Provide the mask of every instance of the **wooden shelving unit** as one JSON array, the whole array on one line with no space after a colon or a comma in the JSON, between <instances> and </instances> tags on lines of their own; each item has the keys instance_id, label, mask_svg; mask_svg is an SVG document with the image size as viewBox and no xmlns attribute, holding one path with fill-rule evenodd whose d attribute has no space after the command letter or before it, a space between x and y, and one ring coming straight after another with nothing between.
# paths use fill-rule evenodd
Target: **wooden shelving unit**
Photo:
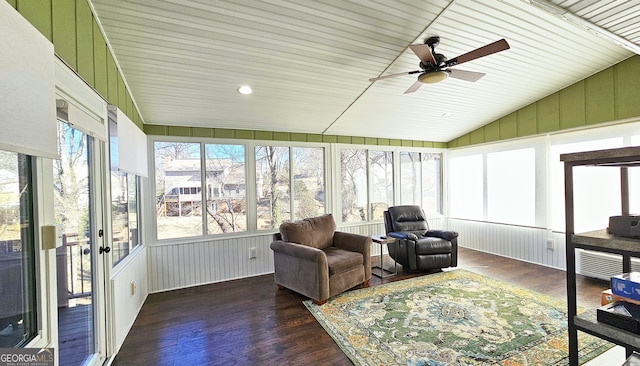
<instances>
[{"instance_id":1,"label":"wooden shelving unit","mask_svg":"<svg viewBox=\"0 0 640 366\"><path fill-rule=\"evenodd\" d=\"M584 249L622 255L622 272L631 272L631 257L640 257L640 240L629 238L623 238L610 235L604 230L575 234L574 225L573 168L577 166L608 166L619 170L621 183L622 215L629 215L629 199L628 168L640 166L640 147L625 148L602 150L560 155L560 160L564 162L565 185L566 229L566 262L568 318L569 356L569 365L578 366L578 347L577 332L582 331L622 346L626 348L627 357L634 351L640 351L640 335L622 330L618 328L597 321L596 309L588 310L577 316L576 275L576 262L575 249Z\"/></svg>"}]
</instances>

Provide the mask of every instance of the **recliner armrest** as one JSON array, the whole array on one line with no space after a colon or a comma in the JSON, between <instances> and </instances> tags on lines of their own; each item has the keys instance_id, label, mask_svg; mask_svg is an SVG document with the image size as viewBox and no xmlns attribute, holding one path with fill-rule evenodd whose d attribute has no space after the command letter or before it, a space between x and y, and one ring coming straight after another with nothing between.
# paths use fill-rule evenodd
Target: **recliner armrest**
<instances>
[{"instance_id":1,"label":"recliner armrest","mask_svg":"<svg viewBox=\"0 0 640 366\"><path fill-rule=\"evenodd\" d=\"M418 237L415 234L407 232L390 232L389 231L388 236L399 239L409 240L414 241L418 241Z\"/></svg>"},{"instance_id":2,"label":"recliner armrest","mask_svg":"<svg viewBox=\"0 0 640 366\"><path fill-rule=\"evenodd\" d=\"M435 237L450 241L458 237L458 233L454 231L436 230L428 230L424 235L424 236L429 237Z\"/></svg>"},{"instance_id":3,"label":"recliner armrest","mask_svg":"<svg viewBox=\"0 0 640 366\"><path fill-rule=\"evenodd\" d=\"M325 264L326 262L326 254L322 250L308 246L303 245L289 242L281 241L274 241L270 244L270 248L276 253L279 253L290 256L298 258L304 260L316 262L320 262L324 259Z\"/></svg>"}]
</instances>

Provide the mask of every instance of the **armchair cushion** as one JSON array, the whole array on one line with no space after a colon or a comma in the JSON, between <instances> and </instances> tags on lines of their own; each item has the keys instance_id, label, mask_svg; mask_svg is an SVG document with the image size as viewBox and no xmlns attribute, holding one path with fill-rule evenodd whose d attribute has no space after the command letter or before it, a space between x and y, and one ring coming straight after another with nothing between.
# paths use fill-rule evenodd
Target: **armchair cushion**
<instances>
[{"instance_id":1,"label":"armchair cushion","mask_svg":"<svg viewBox=\"0 0 640 366\"><path fill-rule=\"evenodd\" d=\"M341 249L335 247L325 248L324 251L326 255L329 272L329 276L345 272L357 266L363 266L363 257L361 253L349 251Z\"/></svg>"},{"instance_id":2,"label":"armchair cushion","mask_svg":"<svg viewBox=\"0 0 640 366\"><path fill-rule=\"evenodd\" d=\"M331 247L333 243L334 232L336 228L335 223L331 214L327 214L320 216L299 221L282 223L279 229L283 241L296 243L320 249Z\"/></svg>"},{"instance_id":3,"label":"armchair cushion","mask_svg":"<svg viewBox=\"0 0 640 366\"><path fill-rule=\"evenodd\" d=\"M415 246L415 254L419 255L442 254L451 253L452 249L452 242L440 238L432 237L421 237L417 242Z\"/></svg>"}]
</instances>

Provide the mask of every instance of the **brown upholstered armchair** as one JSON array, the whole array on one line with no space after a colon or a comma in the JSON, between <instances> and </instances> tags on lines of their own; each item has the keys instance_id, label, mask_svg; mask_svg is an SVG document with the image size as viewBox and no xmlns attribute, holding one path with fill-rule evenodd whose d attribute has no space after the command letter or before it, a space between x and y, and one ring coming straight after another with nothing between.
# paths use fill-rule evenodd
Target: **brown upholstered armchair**
<instances>
[{"instance_id":1,"label":"brown upholstered armchair","mask_svg":"<svg viewBox=\"0 0 640 366\"><path fill-rule=\"evenodd\" d=\"M326 214L318 217L309 218L294 222L287 222L280 225L279 233L274 234L274 240L270 246L274 253L275 281L280 288L284 287L309 297L317 304L322 305L331 297L359 285L368 287L371 276L370 253L371 237L337 231L335 223L331 214Z\"/></svg>"},{"instance_id":2,"label":"brown upholstered armchair","mask_svg":"<svg viewBox=\"0 0 640 366\"><path fill-rule=\"evenodd\" d=\"M393 243L388 244L389 255L407 270L412 271L438 269L457 266L457 258L458 246L457 241L458 233L453 231L437 230L430 230L424 212L420 206L409 205L389 207L384 213L385 228L387 236L398 239Z\"/></svg>"}]
</instances>

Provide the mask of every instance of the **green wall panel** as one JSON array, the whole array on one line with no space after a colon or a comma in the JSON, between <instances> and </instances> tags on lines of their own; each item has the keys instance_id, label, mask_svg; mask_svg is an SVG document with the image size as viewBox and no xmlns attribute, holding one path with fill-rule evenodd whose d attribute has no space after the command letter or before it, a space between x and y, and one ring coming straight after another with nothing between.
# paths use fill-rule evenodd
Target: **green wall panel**
<instances>
[{"instance_id":1,"label":"green wall panel","mask_svg":"<svg viewBox=\"0 0 640 366\"><path fill-rule=\"evenodd\" d=\"M560 125L561 129L566 129L570 128L581 127L586 124L585 109L585 83L583 80L560 91Z\"/></svg>"},{"instance_id":2,"label":"green wall panel","mask_svg":"<svg viewBox=\"0 0 640 366\"><path fill-rule=\"evenodd\" d=\"M22 16L23 16L50 41L53 41L52 32L52 1L40 0L17 0L17 9Z\"/></svg>"},{"instance_id":3,"label":"green wall panel","mask_svg":"<svg viewBox=\"0 0 640 366\"><path fill-rule=\"evenodd\" d=\"M318 143L323 141L322 139L322 135L320 134L308 134L307 136L308 142L318 142Z\"/></svg>"},{"instance_id":4,"label":"green wall panel","mask_svg":"<svg viewBox=\"0 0 640 366\"><path fill-rule=\"evenodd\" d=\"M485 142L500 140L500 126L499 122L495 121L485 126L484 127L484 134Z\"/></svg>"},{"instance_id":5,"label":"green wall panel","mask_svg":"<svg viewBox=\"0 0 640 366\"><path fill-rule=\"evenodd\" d=\"M334 135L323 135L323 142L328 143L337 143L338 141L338 136Z\"/></svg>"},{"instance_id":6,"label":"green wall panel","mask_svg":"<svg viewBox=\"0 0 640 366\"><path fill-rule=\"evenodd\" d=\"M114 60L110 52L107 49L107 80L108 94L106 99L110 104L118 106L118 82L119 74Z\"/></svg>"},{"instance_id":7,"label":"green wall panel","mask_svg":"<svg viewBox=\"0 0 640 366\"><path fill-rule=\"evenodd\" d=\"M368 145L378 145L378 139L376 138L367 137L364 139L364 143Z\"/></svg>"},{"instance_id":8,"label":"green wall panel","mask_svg":"<svg viewBox=\"0 0 640 366\"><path fill-rule=\"evenodd\" d=\"M234 138L236 137L235 132L236 131L232 129L228 129L216 128L215 130L214 137L219 138Z\"/></svg>"},{"instance_id":9,"label":"green wall panel","mask_svg":"<svg viewBox=\"0 0 640 366\"><path fill-rule=\"evenodd\" d=\"M396 139L390 139L389 142L390 142L389 145L392 146L402 146L402 140Z\"/></svg>"},{"instance_id":10,"label":"green wall panel","mask_svg":"<svg viewBox=\"0 0 640 366\"><path fill-rule=\"evenodd\" d=\"M167 131L168 135L173 136L190 136L191 134L191 129L190 127L178 126L168 126Z\"/></svg>"},{"instance_id":11,"label":"green wall panel","mask_svg":"<svg viewBox=\"0 0 640 366\"><path fill-rule=\"evenodd\" d=\"M500 135L501 139L507 139L514 138L518 136L517 129L517 114L514 112L500 119Z\"/></svg>"},{"instance_id":12,"label":"green wall panel","mask_svg":"<svg viewBox=\"0 0 640 366\"><path fill-rule=\"evenodd\" d=\"M640 115L640 56L635 56L620 63L616 69L616 94L616 107L618 118L623 119L634 117Z\"/></svg>"},{"instance_id":13,"label":"green wall panel","mask_svg":"<svg viewBox=\"0 0 640 366\"><path fill-rule=\"evenodd\" d=\"M586 104L586 123L589 125L604 122L616 120L614 97L614 69L610 68L592 76L586 80L585 84Z\"/></svg>"},{"instance_id":14,"label":"green wall panel","mask_svg":"<svg viewBox=\"0 0 640 366\"><path fill-rule=\"evenodd\" d=\"M469 134L469 142L472 144L476 144L484 142L484 130L482 129L478 129L473 131Z\"/></svg>"},{"instance_id":15,"label":"green wall panel","mask_svg":"<svg viewBox=\"0 0 640 366\"><path fill-rule=\"evenodd\" d=\"M241 139L253 139L253 131L249 130L237 130L236 133L236 138Z\"/></svg>"},{"instance_id":16,"label":"green wall panel","mask_svg":"<svg viewBox=\"0 0 640 366\"><path fill-rule=\"evenodd\" d=\"M278 141L289 141L290 139L290 134L287 132L274 132L273 136L273 140Z\"/></svg>"},{"instance_id":17,"label":"green wall panel","mask_svg":"<svg viewBox=\"0 0 640 366\"><path fill-rule=\"evenodd\" d=\"M518 136L526 136L536 134L538 131L537 125L537 121L536 104L530 104L516 112L517 120L517 130Z\"/></svg>"},{"instance_id":18,"label":"green wall panel","mask_svg":"<svg viewBox=\"0 0 640 366\"><path fill-rule=\"evenodd\" d=\"M164 136L168 135L168 127L166 126L159 125L145 124L143 130L145 134L150 135L155 135Z\"/></svg>"},{"instance_id":19,"label":"green wall panel","mask_svg":"<svg viewBox=\"0 0 640 366\"><path fill-rule=\"evenodd\" d=\"M60 56L72 69L77 70L77 60L76 51L77 47L76 38L76 11L75 0L58 0L51 1L52 7L52 35L54 47L56 54ZM37 2L42 3L42 1Z\"/></svg>"},{"instance_id":20,"label":"green wall panel","mask_svg":"<svg viewBox=\"0 0 640 366\"><path fill-rule=\"evenodd\" d=\"M255 131L255 138L258 140L273 140L273 133L269 131Z\"/></svg>"},{"instance_id":21,"label":"green wall panel","mask_svg":"<svg viewBox=\"0 0 640 366\"><path fill-rule=\"evenodd\" d=\"M10 5L15 8L17 7L17 0L7 0Z\"/></svg>"},{"instance_id":22,"label":"green wall panel","mask_svg":"<svg viewBox=\"0 0 640 366\"><path fill-rule=\"evenodd\" d=\"M92 22L93 32L93 48L94 70L94 86L97 92L103 96L106 99L108 95L107 48L104 40L97 24L94 19Z\"/></svg>"},{"instance_id":23,"label":"green wall panel","mask_svg":"<svg viewBox=\"0 0 640 366\"><path fill-rule=\"evenodd\" d=\"M93 24L94 22L92 14L88 4L86 0L76 0L76 18L77 40L77 70L80 76L90 85L95 87L94 58L94 45Z\"/></svg>"},{"instance_id":24,"label":"green wall panel","mask_svg":"<svg viewBox=\"0 0 640 366\"><path fill-rule=\"evenodd\" d=\"M385 138L378 138L377 141L377 145L383 146L387 146L390 145L390 140Z\"/></svg>"},{"instance_id":25,"label":"green wall panel","mask_svg":"<svg viewBox=\"0 0 640 366\"><path fill-rule=\"evenodd\" d=\"M354 144L365 144L365 138L363 137L357 137L353 136L355 137L351 137L351 143Z\"/></svg>"},{"instance_id":26,"label":"green wall panel","mask_svg":"<svg viewBox=\"0 0 640 366\"><path fill-rule=\"evenodd\" d=\"M337 142L339 143L350 144L351 142L351 137L349 136L338 136Z\"/></svg>"},{"instance_id":27,"label":"green wall panel","mask_svg":"<svg viewBox=\"0 0 640 366\"><path fill-rule=\"evenodd\" d=\"M118 71L117 78L117 100L116 104L122 111L126 112L126 98L127 90L122 77L120 73Z\"/></svg>"},{"instance_id":28,"label":"green wall panel","mask_svg":"<svg viewBox=\"0 0 640 366\"><path fill-rule=\"evenodd\" d=\"M542 99L537 104L537 112L538 132L541 133L555 131L560 129L559 114L559 93L555 93Z\"/></svg>"},{"instance_id":29,"label":"green wall panel","mask_svg":"<svg viewBox=\"0 0 640 366\"><path fill-rule=\"evenodd\" d=\"M213 137L214 129L208 128L193 127L192 129L191 127L191 136L196 137L209 138Z\"/></svg>"},{"instance_id":30,"label":"green wall panel","mask_svg":"<svg viewBox=\"0 0 640 366\"><path fill-rule=\"evenodd\" d=\"M411 140L401 140L401 146L408 147L412 147L413 145Z\"/></svg>"},{"instance_id":31,"label":"green wall panel","mask_svg":"<svg viewBox=\"0 0 640 366\"><path fill-rule=\"evenodd\" d=\"M307 140L307 134L303 133L291 133L290 137L291 141L306 142Z\"/></svg>"}]
</instances>

